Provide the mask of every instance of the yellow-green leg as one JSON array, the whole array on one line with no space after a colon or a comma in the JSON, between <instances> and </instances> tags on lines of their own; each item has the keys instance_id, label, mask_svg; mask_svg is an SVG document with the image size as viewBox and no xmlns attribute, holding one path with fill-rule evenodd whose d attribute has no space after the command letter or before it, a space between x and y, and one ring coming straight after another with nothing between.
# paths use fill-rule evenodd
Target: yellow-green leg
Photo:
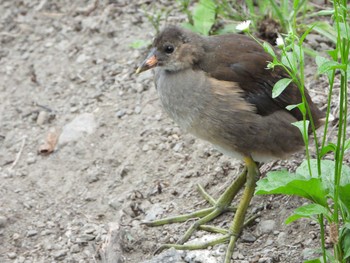
<instances>
[{"instance_id":1,"label":"yellow-green leg","mask_svg":"<svg viewBox=\"0 0 350 263\"><path fill-rule=\"evenodd\" d=\"M242 197L238 206L232 223L229 228L230 240L228 248L226 254L224 263L230 263L232 255L234 250L235 244L243 228L245 217L247 210L255 191L256 183L260 175L257 165L251 157L245 157L244 159L247 169L247 178L245 188Z\"/></svg>"},{"instance_id":2,"label":"yellow-green leg","mask_svg":"<svg viewBox=\"0 0 350 263\"><path fill-rule=\"evenodd\" d=\"M143 223L149 226L158 226L173 223L183 222L193 218L200 218L189 228L181 239L175 244L164 244L155 252L159 252L164 249L173 247L173 248L181 250L188 250L203 249L218 244L229 242L229 244L225 259L225 263L229 263L233 253L236 241L244 226L245 215L255 190L255 185L259 176L259 172L256 164L251 157L245 157L244 159L246 166L242 173L225 191L216 201L199 186L199 191L203 196L212 206L212 207L200 210L189 214L167 218L150 222L145 222ZM236 211L232 224L228 230L206 225L205 224L222 214L228 211L233 211L231 204L232 200L246 183L242 197ZM208 242L197 244L184 244L197 229L223 234L222 236Z\"/></svg>"},{"instance_id":3,"label":"yellow-green leg","mask_svg":"<svg viewBox=\"0 0 350 263\"><path fill-rule=\"evenodd\" d=\"M226 212L235 210L231 205L232 201L235 196L243 186L246 180L247 170L245 169L239 176L225 191L219 198L216 202L209 194L208 195L205 191L201 186L198 186L198 189L201 194L212 206L212 207L199 210L188 214L177 216L167 218L148 222L144 222L142 223L148 226L157 226L174 223L184 222L190 219L197 218L201 218L193 224L188 230L185 234L177 243L182 244L188 240L193 232L201 226L217 217L221 214Z\"/></svg>"}]
</instances>

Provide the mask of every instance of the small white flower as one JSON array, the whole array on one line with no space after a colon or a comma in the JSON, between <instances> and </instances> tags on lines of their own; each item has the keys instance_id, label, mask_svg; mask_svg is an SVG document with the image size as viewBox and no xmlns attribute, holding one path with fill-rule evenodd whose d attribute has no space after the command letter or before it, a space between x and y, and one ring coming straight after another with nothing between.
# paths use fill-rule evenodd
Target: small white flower
<instances>
[{"instance_id":1,"label":"small white flower","mask_svg":"<svg viewBox=\"0 0 350 263\"><path fill-rule=\"evenodd\" d=\"M250 27L251 20L246 20L248 21L244 21L237 25L236 28L238 31L248 31L249 29L249 25Z\"/></svg>"},{"instance_id":2,"label":"small white flower","mask_svg":"<svg viewBox=\"0 0 350 263\"><path fill-rule=\"evenodd\" d=\"M283 48L284 44L284 41L281 35L278 35L278 38L276 40L276 44L278 48Z\"/></svg>"}]
</instances>

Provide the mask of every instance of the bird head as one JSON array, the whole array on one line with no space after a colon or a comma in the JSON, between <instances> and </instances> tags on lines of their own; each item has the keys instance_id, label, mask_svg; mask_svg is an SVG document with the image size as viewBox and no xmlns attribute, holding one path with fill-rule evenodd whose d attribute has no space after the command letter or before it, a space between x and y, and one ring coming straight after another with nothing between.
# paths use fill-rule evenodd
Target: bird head
<instances>
[{"instance_id":1,"label":"bird head","mask_svg":"<svg viewBox=\"0 0 350 263\"><path fill-rule=\"evenodd\" d=\"M141 64L135 73L139 73L148 70L157 66L169 71L178 71L192 67L199 59L204 52L203 48L201 46L200 36L184 29L174 26L168 26L157 35L153 42L152 48L146 58Z\"/></svg>"}]
</instances>

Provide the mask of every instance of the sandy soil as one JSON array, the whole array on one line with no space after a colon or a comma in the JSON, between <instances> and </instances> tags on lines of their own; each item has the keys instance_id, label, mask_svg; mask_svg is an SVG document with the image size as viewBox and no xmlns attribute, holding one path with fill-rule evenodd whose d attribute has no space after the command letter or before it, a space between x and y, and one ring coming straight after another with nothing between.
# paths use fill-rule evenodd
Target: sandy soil
<instances>
[{"instance_id":1,"label":"sandy soil","mask_svg":"<svg viewBox=\"0 0 350 263\"><path fill-rule=\"evenodd\" d=\"M150 1L99 1L97 6L93 6L94 1L74 1L16 0L0 2L0 236L0 263L55 262L108 262L107 257L114 258L114 262L145 262L152 259L154 250L162 243L176 241L184 232L189 224L178 224L152 228L140 224L142 220L188 212L208 206L198 195L195 187L198 182L216 198L238 174L243 165L215 151L210 145L182 132L161 110L150 72L136 76L133 71L148 50L134 50L129 45L136 40L151 40L155 32L141 10L150 8ZM234 255L236 262L280 262L299 263L314 256L313 249L318 248L318 226L313 222L302 220L287 226L283 222L303 200L279 196L256 196L251 204L250 213L262 215L244 231ZM175 261L154 258L155 262L220 262L226 247L221 245L199 252L183 252ZM311 64L308 70L308 81L313 97L321 106L325 104L325 81L314 77L315 66ZM286 168L292 170L303 160L301 153L288 160L266 164L263 170ZM60 135L58 144L54 152L46 155L38 153L49 134L51 142ZM309 43L318 49L324 48L328 43L314 35ZM168 20L174 24L185 19L175 8ZM228 214L215 220L215 224L226 227L233 216ZM201 238L207 234L198 231L196 237ZM167 0L157 5L168 8Z\"/></svg>"}]
</instances>

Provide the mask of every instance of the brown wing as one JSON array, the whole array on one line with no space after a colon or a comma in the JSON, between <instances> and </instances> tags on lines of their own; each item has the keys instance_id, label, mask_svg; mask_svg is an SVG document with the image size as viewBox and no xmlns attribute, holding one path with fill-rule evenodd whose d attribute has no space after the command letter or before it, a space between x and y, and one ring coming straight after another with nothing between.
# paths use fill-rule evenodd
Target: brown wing
<instances>
[{"instance_id":1,"label":"brown wing","mask_svg":"<svg viewBox=\"0 0 350 263\"><path fill-rule=\"evenodd\" d=\"M228 81L237 82L244 92L244 98L256 107L257 113L264 116L269 115L279 110L285 110L288 105L299 104L302 100L301 95L299 90L295 84L290 84L281 95L276 98L272 99L272 88L278 80L289 77L282 69L277 67L273 70L267 69L267 63L273 59L254 41L250 38L243 35L223 35L221 36L210 37L203 43L206 51L205 58L198 63L199 68L205 71L211 76L217 79ZM323 115L313 103L306 92L306 95L316 126L319 126L318 121ZM297 120L302 120L302 114L298 109L294 109L290 112Z\"/></svg>"}]
</instances>

